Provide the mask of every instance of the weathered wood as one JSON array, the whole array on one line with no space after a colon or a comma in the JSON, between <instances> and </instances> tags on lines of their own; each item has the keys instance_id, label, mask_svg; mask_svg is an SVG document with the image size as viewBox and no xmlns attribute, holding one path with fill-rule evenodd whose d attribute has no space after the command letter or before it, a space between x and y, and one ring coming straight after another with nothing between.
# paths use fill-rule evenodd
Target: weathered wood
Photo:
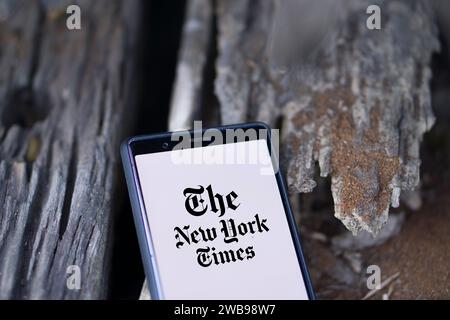
<instances>
[{"instance_id":1,"label":"weathered wood","mask_svg":"<svg viewBox=\"0 0 450 320\"><path fill-rule=\"evenodd\" d=\"M271 26L274 7L274 1L255 1L244 0L240 1L217 1L218 34L218 45L219 55L216 62L217 77L215 81L215 92L221 105L221 119L224 124L239 123L256 119L274 125L281 111L280 106L284 97L280 94L278 78L267 65L267 40Z\"/></svg>"},{"instance_id":2,"label":"weathered wood","mask_svg":"<svg viewBox=\"0 0 450 320\"><path fill-rule=\"evenodd\" d=\"M203 76L206 65L209 48L211 44L212 22L213 22L212 3L210 0L193 0L188 2L185 20L182 33L181 47L178 59L177 68L169 116L168 125L169 130L172 131L192 128L193 120L200 118L200 109L204 86L204 80Z\"/></svg>"},{"instance_id":3,"label":"weathered wood","mask_svg":"<svg viewBox=\"0 0 450 320\"><path fill-rule=\"evenodd\" d=\"M140 1L78 1L82 14L82 31L69 31L66 27L66 8L72 1L28 1L2 1L8 15L0 20L0 265L0 298L85 298L104 298L106 294L110 265L112 224L118 195L119 144L132 124L134 79L133 69ZM79 266L81 273L81 289L72 291L66 286L67 268L72 265Z\"/></svg>"},{"instance_id":4,"label":"weathered wood","mask_svg":"<svg viewBox=\"0 0 450 320\"><path fill-rule=\"evenodd\" d=\"M423 133L430 129L434 122L430 102L429 81L431 76L430 63L432 53L439 49L434 15L427 1L379 1L382 11L382 30L372 31L366 27L366 10L371 1L345 1L345 19L336 19L336 24L331 24L325 43L309 60L297 61L287 74L277 73L269 67L266 49L276 7L272 1L218 1L217 13L218 19L219 56L217 66L216 93L221 104L222 120L226 124L260 119L274 125L282 112L283 117L284 157L288 184L292 192L311 192L315 186L315 163L318 162L321 177L331 175L333 196L335 203L335 214L354 234L363 229L376 234L388 218L389 205L398 206L400 191L414 188L418 185L420 161L419 148ZM285 41L301 44L303 32L296 32L295 27ZM293 3L280 1L281 6ZM299 19L295 13L290 18ZM306 4L312 1L301 0Z\"/></svg>"}]
</instances>

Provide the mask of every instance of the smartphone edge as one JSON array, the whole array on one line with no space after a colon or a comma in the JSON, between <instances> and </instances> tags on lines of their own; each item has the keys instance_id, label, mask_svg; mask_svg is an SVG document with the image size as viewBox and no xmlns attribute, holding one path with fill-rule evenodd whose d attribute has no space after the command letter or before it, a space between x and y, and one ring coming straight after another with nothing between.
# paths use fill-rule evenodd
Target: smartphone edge
<instances>
[{"instance_id":1,"label":"smartphone edge","mask_svg":"<svg viewBox=\"0 0 450 320\"><path fill-rule=\"evenodd\" d=\"M133 137L125 140L121 145L120 152L126 180L130 202L132 208L133 218L135 226L145 274L147 281L147 285L150 293L151 299L158 300L162 298L159 292L155 268L150 250L151 243L151 239L148 239L145 229L145 223L143 213L142 211L138 194L138 185L133 176L133 166L131 157L132 155L130 148L130 144L134 139Z\"/></svg>"}]
</instances>

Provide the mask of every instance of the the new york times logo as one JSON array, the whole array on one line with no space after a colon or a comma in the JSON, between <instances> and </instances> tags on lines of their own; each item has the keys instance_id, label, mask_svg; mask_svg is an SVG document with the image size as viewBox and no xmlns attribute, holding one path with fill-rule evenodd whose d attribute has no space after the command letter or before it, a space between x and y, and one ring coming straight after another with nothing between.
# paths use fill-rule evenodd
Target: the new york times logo
<instances>
[{"instance_id":1,"label":"the new york times logo","mask_svg":"<svg viewBox=\"0 0 450 320\"><path fill-rule=\"evenodd\" d=\"M219 219L217 227L199 227L192 230L190 225L174 228L176 244L176 248L181 249L186 246L201 245L196 251L198 264L203 267L253 259L256 255L253 244L244 248L217 250L213 242L218 242L218 236L220 235L225 245L237 244L241 238L269 232L269 227L265 218L261 218L256 212L252 220L240 223L232 218L222 218L229 210L233 211L237 211L240 206L238 199L238 194L234 191L229 192L226 196L214 192L211 185L204 187L200 185L197 187L184 189L183 194L185 197L185 208L188 213L196 217L200 217L209 211L214 214L217 214Z\"/></svg>"}]
</instances>

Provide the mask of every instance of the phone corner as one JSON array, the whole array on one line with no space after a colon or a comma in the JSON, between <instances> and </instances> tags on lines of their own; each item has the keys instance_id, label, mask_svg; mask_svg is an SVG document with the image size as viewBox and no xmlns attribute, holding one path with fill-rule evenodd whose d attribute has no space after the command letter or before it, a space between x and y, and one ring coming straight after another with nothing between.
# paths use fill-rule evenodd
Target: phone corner
<instances>
[{"instance_id":1,"label":"phone corner","mask_svg":"<svg viewBox=\"0 0 450 320\"><path fill-rule=\"evenodd\" d=\"M131 143L133 142L134 138L135 137L127 137L121 142L119 152L120 150L121 157L123 162L128 159L129 152L131 147Z\"/></svg>"},{"instance_id":2,"label":"phone corner","mask_svg":"<svg viewBox=\"0 0 450 320\"><path fill-rule=\"evenodd\" d=\"M259 121L255 121L251 123L253 124L253 125L260 128L260 129L264 129L269 131L272 130L272 129L269 124L265 123L267 122Z\"/></svg>"}]
</instances>

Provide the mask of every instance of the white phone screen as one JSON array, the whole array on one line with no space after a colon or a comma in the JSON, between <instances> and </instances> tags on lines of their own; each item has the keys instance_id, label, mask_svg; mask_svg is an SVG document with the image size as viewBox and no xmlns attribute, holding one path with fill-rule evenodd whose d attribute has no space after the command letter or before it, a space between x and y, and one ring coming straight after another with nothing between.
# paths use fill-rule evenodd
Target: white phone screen
<instances>
[{"instance_id":1,"label":"white phone screen","mask_svg":"<svg viewBox=\"0 0 450 320\"><path fill-rule=\"evenodd\" d=\"M168 299L308 299L308 297L269 153L265 139L139 155L135 157L141 189L153 245L158 277L161 285L163 298ZM248 153L245 160L239 152L245 149L258 154L256 161Z\"/></svg>"}]
</instances>

